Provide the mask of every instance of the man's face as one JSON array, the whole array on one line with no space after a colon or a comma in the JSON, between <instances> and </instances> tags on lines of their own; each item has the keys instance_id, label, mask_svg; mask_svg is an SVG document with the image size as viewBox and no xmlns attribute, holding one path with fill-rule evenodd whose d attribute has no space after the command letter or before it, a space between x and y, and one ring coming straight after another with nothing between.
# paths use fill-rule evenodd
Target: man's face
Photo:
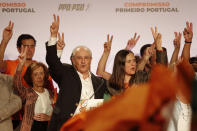
<instances>
[{"instance_id":1,"label":"man's face","mask_svg":"<svg viewBox=\"0 0 197 131\"><path fill-rule=\"evenodd\" d=\"M90 53L87 49L81 48L79 48L75 53L75 54L72 59L74 65L77 70L78 71L83 74L88 73L90 70L91 61L92 59Z\"/></svg>"},{"instance_id":2,"label":"man's face","mask_svg":"<svg viewBox=\"0 0 197 131\"><path fill-rule=\"evenodd\" d=\"M43 67L39 67L32 72L32 76L33 86L36 87L43 87L44 83L44 76L45 76Z\"/></svg>"},{"instance_id":3,"label":"man's face","mask_svg":"<svg viewBox=\"0 0 197 131\"><path fill-rule=\"evenodd\" d=\"M20 54L22 50L23 51L26 47L27 49L27 55L26 59L28 60L32 60L33 57L35 52L35 44L33 40L34 39L24 39L26 40L22 40L22 44L20 50L19 48L19 52Z\"/></svg>"}]
</instances>

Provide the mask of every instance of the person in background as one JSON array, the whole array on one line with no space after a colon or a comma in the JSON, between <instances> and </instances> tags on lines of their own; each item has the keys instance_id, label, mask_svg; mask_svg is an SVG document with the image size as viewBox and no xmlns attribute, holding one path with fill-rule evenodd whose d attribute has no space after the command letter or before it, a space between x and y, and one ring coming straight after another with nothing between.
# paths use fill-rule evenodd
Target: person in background
<instances>
[{"instance_id":1,"label":"person in background","mask_svg":"<svg viewBox=\"0 0 197 131\"><path fill-rule=\"evenodd\" d=\"M144 71L148 72L152 72L151 71L152 66L159 63L167 66L168 64L167 52L166 48L162 47L162 38L160 38L158 43L152 43L155 44L155 48L152 55L149 59L145 65L144 70ZM151 47L152 44L146 44L142 46L140 50L140 54L142 59L145 54L145 51L149 48L147 47ZM155 42L156 38L157 39L159 32L158 34L157 27L155 27L155 31L152 27L151 30L152 34Z\"/></svg>"},{"instance_id":2,"label":"person in background","mask_svg":"<svg viewBox=\"0 0 197 131\"><path fill-rule=\"evenodd\" d=\"M3 34L1 43L0 44L0 72L5 73L3 74L8 74L13 76L16 70L16 68L19 62L19 59L13 60L4 60L4 56L6 48L11 38L12 38L13 32L14 23L11 21L9 21L9 25L3 30ZM27 69L27 68L31 63L36 62L33 58L35 52L36 42L35 38L32 35L28 34L21 34L18 38L16 46L17 46L18 53L21 53L22 50L24 50L24 48L27 48L27 57L25 62L21 73L22 77L22 80L24 87L29 88L29 86L25 81L23 78L24 75ZM23 111L21 110L15 114L12 118L13 119L13 123L14 129L18 128L20 127L18 127L21 121L23 116L22 117ZM57 91L54 88L51 77L49 76L50 85L49 86L53 91L56 94ZM55 96L54 98L54 102L55 104L55 100L57 96Z\"/></svg>"},{"instance_id":3,"label":"person in background","mask_svg":"<svg viewBox=\"0 0 197 131\"><path fill-rule=\"evenodd\" d=\"M182 59L178 59L179 52L181 43L181 33L179 32L175 32L175 37L173 42L174 44L174 49L169 66L169 67L173 69L178 78L180 79L179 76L181 75L185 76L184 81L185 81L191 85L186 88L180 87L178 87L177 96L177 100L175 103L174 109L173 110L172 117L170 120L169 125L167 130L170 131L190 131L191 129L191 120L192 116L191 101L191 94L192 84L191 84L193 80L191 80L187 78L191 78L187 76L186 70L188 70L193 67L192 66L190 60L190 49L192 41L193 35L193 24L188 22L186 22L186 27L185 27L183 32L185 43L182 51L181 58ZM186 64L187 68L180 68L179 63L184 60L185 62L185 66ZM189 74L192 75L193 71ZM177 72L178 68L180 70ZM196 68L192 69L195 70L195 69Z\"/></svg>"}]
</instances>

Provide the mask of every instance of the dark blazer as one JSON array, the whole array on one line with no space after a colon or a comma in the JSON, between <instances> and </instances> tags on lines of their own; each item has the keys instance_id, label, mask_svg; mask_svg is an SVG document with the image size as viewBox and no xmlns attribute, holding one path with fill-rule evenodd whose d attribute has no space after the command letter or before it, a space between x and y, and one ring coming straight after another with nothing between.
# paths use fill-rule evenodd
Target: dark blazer
<instances>
[{"instance_id":1,"label":"dark blazer","mask_svg":"<svg viewBox=\"0 0 197 131\"><path fill-rule=\"evenodd\" d=\"M60 129L63 123L71 117L74 113L80 100L82 85L81 86L81 81L78 74L73 66L68 64L63 64L57 56L57 54L56 45L51 46L47 46L48 43L46 43L46 48L47 52L46 57L46 61L49 67L49 70L52 77L56 82L58 85L60 90L59 91L58 97L52 116L49 126L49 131L56 131ZM91 72L91 77L96 99L102 99L106 88L106 85L104 81L93 74Z\"/></svg>"}]
</instances>

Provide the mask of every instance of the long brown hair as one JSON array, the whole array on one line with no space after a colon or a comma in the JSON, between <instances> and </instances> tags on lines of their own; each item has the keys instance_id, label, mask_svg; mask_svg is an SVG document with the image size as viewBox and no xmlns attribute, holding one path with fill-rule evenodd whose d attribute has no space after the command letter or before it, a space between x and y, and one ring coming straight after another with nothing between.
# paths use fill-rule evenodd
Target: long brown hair
<instances>
[{"instance_id":1,"label":"long brown hair","mask_svg":"<svg viewBox=\"0 0 197 131\"><path fill-rule=\"evenodd\" d=\"M126 56L131 53L134 54L132 51L128 50L120 50L116 55L114 61L113 71L111 76L109 80L109 83L112 88L117 89L124 89L124 85L125 73L125 68Z\"/></svg>"}]
</instances>

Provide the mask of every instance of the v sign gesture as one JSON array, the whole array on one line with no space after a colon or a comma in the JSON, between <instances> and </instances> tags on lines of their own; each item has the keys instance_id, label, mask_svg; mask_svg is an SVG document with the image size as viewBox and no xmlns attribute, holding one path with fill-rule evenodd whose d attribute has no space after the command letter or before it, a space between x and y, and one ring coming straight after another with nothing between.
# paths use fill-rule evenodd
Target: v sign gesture
<instances>
[{"instance_id":1,"label":"v sign gesture","mask_svg":"<svg viewBox=\"0 0 197 131\"><path fill-rule=\"evenodd\" d=\"M132 38L129 40L125 49L128 50L130 50L134 48L140 37L140 35L137 36L137 33L135 33L133 38Z\"/></svg>"},{"instance_id":2,"label":"v sign gesture","mask_svg":"<svg viewBox=\"0 0 197 131\"><path fill-rule=\"evenodd\" d=\"M158 35L157 27L155 27L155 31L151 26L151 30L154 40L155 41Z\"/></svg>"},{"instance_id":3,"label":"v sign gesture","mask_svg":"<svg viewBox=\"0 0 197 131\"><path fill-rule=\"evenodd\" d=\"M186 27L184 29L183 34L185 39L185 43L191 43L192 42L193 34L193 24L188 22L186 22Z\"/></svg>"},{"instance_id":4,"label":"v sign gesture","mask_svg":"<svg viewBox=\"0 0 197 131\"><path fill-rule=\"evenodd\" d=\"M19 58L18 56L19 62L17 70L19 71L22 71L22 69L25 63L26 59L27 47L25 47L21 52Z\"/></svg>"},{"instance_id":5,"label":"v sign gesture","mask_svg":"<svg viewBox=\"0 0 197 131\"><path fill-rule=\"evenodd\" d=\"M23 51L22 49L20 56L18 58L21 66L23 66L26 60L27 48L26 46Z\"/></svg>"},{"instance_id":6,"label":"v sign gesture","mask_svg":"<svg viewBox=\"0 0 197 131\"><path fill-rule=\"evenodd\" d=\"M3 41L7 43L9 43L7 42L11 39L13 32L14 23L10 21L9 20L9 24L3 31Z\"/></svg>"},{"instance_id":7,"label":"v sign gesture","mask_svg":"<svg viewBox=\"0 0 197 131\"><path fill-rule=\"evenodd\" d=\"M181 37L181 33L180 32L178 33L179 32L174 32L175 36L174 41L173 39L174 46L176 49L180 49Z\"/></svg>"},{"instance_id":8,"label":"v sign gesture","mask_svg":"<svg viewBox=\"0 0 197 131\"><path fill-rule=\"evenodd\" d=\"M185 41L184 47L182 53L182 57L186 59L187 60L191 59L190 58L190 50L193 37L193 24L189 22L186 22L186 27L184 29L183 33Z\"/></svg>"},{"instance_id":9,"label":"v sign gesture","mask_svg":"<svg viewBox=\"0 0 197 131\"><path fill-rule=\"evenodd\" d=\"M57 37L58 32L59 28L59 23L60 19L59 21L59 16L56 17L55 13L53 16L54 17L54 21L53 21L51 26L50 27L51 37Z\"/></svg>"},{"instance_id":10,"label":"v sign gesture","mask_svg":"<svg viewBox=\"0 0 197 131\"><path fill-rule=\"evenodd\" d=\"M155 31L151 26L151 31L154 39L154 43L155 45L157 50L162 51L163 51L162 46L162 36L159 32L158 34L157 27L155 27Z\"/></svg>"},{"instance_id":11,"label":"v sign gesture","mask_svg":"<svg viewBox=\"0 0 197 131\"><path fill-rule=\"evenodd\" d=\"M113 38L113 34L110 38L109 33L107 36L107 42L104 43L104 51L102 56L99 61L97 69L97 75L98 75L102 77L107 80L109 80L111 76L111 74L105 71L105 69L107 61L108 58L111 50L111 46Z\"/></svg>"},{"instance_id":12,"label":"v sign gesture","mask_svg":"<svg viewBox=\"0 0 197 131\"><path fill-rule=\"evenodd\" d=\"M113 41L113 36L112 34L111 39L108 33L107 38L107 42L104 43L104 52L106 53L110 53L111 49L112 39Z\"/></svg>"},{"instance_id":13,"label":"v sign gesture","mask_svg":"<svg viewBox=\"0 0 197 131\"><path fill-rule=\"evenodd\" d=\"M63 50L63 49L65 46L64 37L64 33L62 33L62 37L61 38L60 33L58 33L58 37L57 46L57 50Z\"/></svg>"}]
</instances>

